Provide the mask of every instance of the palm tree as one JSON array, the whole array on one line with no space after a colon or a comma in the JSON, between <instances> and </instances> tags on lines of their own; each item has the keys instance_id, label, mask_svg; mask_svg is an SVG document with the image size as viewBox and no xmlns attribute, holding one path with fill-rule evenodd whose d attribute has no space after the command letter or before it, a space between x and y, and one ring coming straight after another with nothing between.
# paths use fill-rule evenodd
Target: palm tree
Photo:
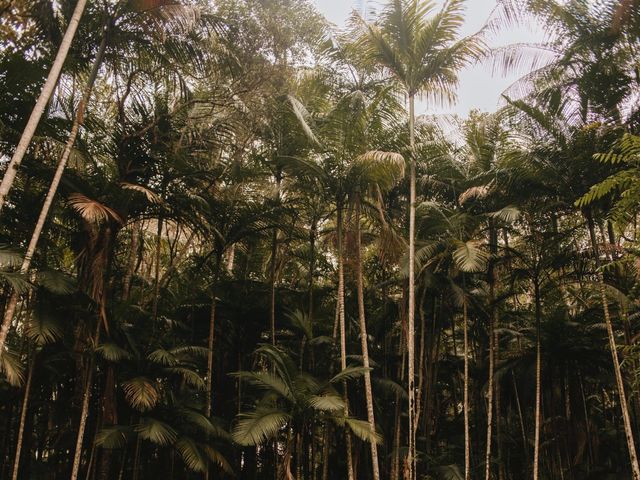
<instances>
[{"instance_id":1,"label":"palm tree","mask_svg":"<svg viewBox=\"0 0 640 480\"><path fill-rule=\"evenodd\" d=\"M264 392L257 400L255 410L240 414L232 434L234 440L241 445L253 446L263 444L270 439L278 437L280 433L286 433L285 451L281 473L287 478L294 478L301 480L301 464L296 465L296 477L291 474L291 461L297 448L297 459L302 458L300 450L301 442L293 436L299 436L307 424L311 423L318 416L341 427L346 426L357 436L366 442L380 442L379 434L370 431L368 422L361 421L344 415L345 405L335 386L345 381L361 376L368 370L364 367L348 367L328 380L317 379L305 372L300 371L289 355L280 348L269 345L262 345L255 353L266 357L273 368L273 372L237 372L235 375Z\"/></svg>"},{"instance_id":2,"label":"palm tree","mask_svg":"<svg viewBox=\"0 0 640 480\"><path fill-rule=\"evenodd\" d=\"M57 83L65 61L87 2L84 0L78 0L53 63L41 92L32 111L15 151L7 167L7 169L0 184L0 211L1 211L7 196L12 186L23 158L36 131L37 126L53 92Z\"/></svg>"},{"instance_id":3,"label":"palm tree","mask_svg":"<svg viewBox=\"0 0 640 480\"><path fill-rule=\"evenodd\" d=\"M408 254L409 270L407 350L408 354L409 432L409 450L408 455L409 479L413 480L416 474L415 435L416 430L415 413L415 266L416 153L415 148L415 97L421 94L434 101L451 101L454 96L453 90L457 82L456 72L481 53L481 45L478 35L458 40L460 28L463 22L463 0L448 0L439 12L434 12L435 3L429 0L394 0L382 11L379 24L364 24L363 47L371 61L387 70L402 87L408 97L409 109L409 156L410 172Z\"/></svg>"},{"instance_id":4,"label":"palm tree","mask_svg":"<svg viewBox=\"0 0 640 480\"><path fill-rule=\"evenodd\" d=\"M566 118L572 111L569 107L577 100L569 98L561 102L556 96L539 106L523 101L510 101L511 106L524 118L534 126L531 132L532 151L527 157L529 162L539 165L540 171L548 180L553 179L550 186L555 193L556 199L562 199L567 206L571 207L576 204L581 206L581 213L588 235L588 239L596 266L599 286L604 290L604 277L600 271L601 259L595 230L594 205L596 198L603 199L597 193L598 188L590 189L592 185L604 180L604 185L609 172L594 160L599 145L606 144L609 138L618 132L618 128L615 124L611 127L589 128L588 118ZM622 372L615 346L616 342L607 300L603 292L602 299L602 307L607 328L618 392L621 398L626 398ZM620 402L622 416L633 475L640 478L640 465L638 461L627 402ZM570 166L560 172L561 164Z\"/></svg>"},{"instance_id":5,"label":"palm tree","mask_svg":"<svg viewBox=\"0 0 640 480\"><path fill-rule=\"evenodd\" d=\"M27 275L43 229L63 174L75 143L78 133L84 121L86 108L90 100L92 90L98 74L105 52L107 41L107 30L105 30L90 73L88 78L64 149L59 161L29 243L20 270L21 275ZM0 326L0 357L3 351L19 298L18 292L14 290L5 309L3 320ZM0 210L3 204L0 196Z\"/></svg>"}]
</instances>

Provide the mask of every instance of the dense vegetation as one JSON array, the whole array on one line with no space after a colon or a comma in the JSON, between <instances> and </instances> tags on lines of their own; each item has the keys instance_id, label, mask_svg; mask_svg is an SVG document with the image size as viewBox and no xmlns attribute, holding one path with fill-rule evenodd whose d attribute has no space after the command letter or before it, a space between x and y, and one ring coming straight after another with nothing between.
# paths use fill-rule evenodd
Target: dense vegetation
<instances>
[{"instance_id":1,"label":"dense vegetation","mask_svg":"<svg viewBox=\"0 0 640 480\"><path fill-rule=\"evenodd\" d=\"M0 303L4 312L0 340L0 479L393 479L640 479L635 441L640 431L640 248L637 243L640 187L640 5L637 0L502 0L481 32L463 39L464 1L392 0L367 22L354 15L346 31L333 31L307 0L94 0L7 0L0 5L0 153L4 176L0 189ZM416 109L455 102L458 71L476 62L525 75L505 93L499 111L459 118L418 115ZM546 28L547 43L490 49L488 45L504 26L522 26L535 18Z\"/></svg>"}]
</instances>

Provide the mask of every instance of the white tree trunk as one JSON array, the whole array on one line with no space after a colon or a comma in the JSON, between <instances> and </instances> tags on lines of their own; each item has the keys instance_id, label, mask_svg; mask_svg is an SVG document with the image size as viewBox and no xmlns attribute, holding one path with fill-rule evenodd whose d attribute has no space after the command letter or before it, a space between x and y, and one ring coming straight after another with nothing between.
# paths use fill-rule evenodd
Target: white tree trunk
<instances>
[{"instance_id":1,"label":"white tree trunk","mask_svg":"<svg viewBox=\"0 0 640 480\"><path fill-rule=\"evenodd\" d=\"M74 455L70 480L77 480L81 463L83 444L89 410L91 395L91 391L93 383L93 375L95 366L93 352L92 357L87 368L86 378L84 387L81 410ZM95 334L94 335L92 348L94 349L99 345L101 322L98 318Z\"/></svg>"},{"instance_id":2,"label":"white tree trunk","mask_svg":"<svg viewBox=\"0 0 640 480\"><path fill-rule=\"evenodd\" d=\"M465 469L465 480L471 480L470 453L470 423L469 400L469 353L468 330L468 314L466 294L464 294L465 296L463 300L463 324L464 346L464 390L463 394L464 426Z\"/></svg>"},{"instance_id":3,"label":"white tree trunk","mask_svg":"<svg viewBox=\"0 0 640 480\"><path fill-rule=\"evenodd\" d=\"M18 434L16 442L16 448L14 460L14 465L12 475L12 480L18 480L18 476L25 425L31 387L35 363L35 359L32 359L29 370L24 392L20 418Z\"/></svg>"},{"instance_id":4,"label":"white tree trunk","mask_svg":"<svg viewBox=\"0 0 640 480\"><path fill-rule=\"evenodd\" d=\"M0 212L11 188L20 165L38 125L39 121L54 90L64 63L76 32L77 28L86 5L86 0L78 0L70 21L44 85L33 109L0 185Z\"/></svg>"},{"instance_id":5,"label":"white tree trunk","mask_svg":"<svg viewBox=\"0 0 640 480\"><path fill-rule=\"evenodd\" d=\"M409 98L410 162L410 188L409 211L409 261L408 323L407 342L408 364L408 407L409 437L408 445L409 449L407 462L408 472L408 480L415 480L416 476L416 453L415 439L416 435L415 414L415 329L414 321L415 313L415 220L416 185L415 142L415 133L414 129L415 119L415 105L414 95L410 93Z\"/></svg>"},{"instance_id":6,"label":"white tree trunk","mask_svg":"<svg viewBox=\"0 0 640 480\"><path fill-rule=\"evenodd\" d=\"M21 275L27 275L43 229L69 158L74 146L79 130L83 123L86 107L90 99L92 90L103 58L106 47L107 37L105 32L93 65L73 122L72 127L52 180L25 254L20 270ZM15 312L19 298L18 292L14 291L7 304L0 330L0 357L3 353L6 341Z\"/></svg>"},{"instance_id":7,"label":"white tree trunk","mask_svg":"<svg viewBox=\"0 0 640 480\"><path fill-rule=\"evenodd\" d=\"M604 314L614 369L620 404L622 412L625 435L627 441L633 480L640 480L640 468L636 451L634 438L626 396L624 382L619 361L616 342L606 296L604 279L602 273L599 272L599 289L603 305Z\"/></svg>"},{"instance_id":8,"label":"white tree trunk","mask_svg":"<svg viewBox=\"0 0 640 480\"><path fill-rule=\"evenodd\" d=\"M338 201L337 210L337 238L338 260L338 312L340 336L341 368L343 370L347 368L346 357L346 324L345 303L344 272L343 243L343 229L342 204ZM348 480L355 480L351 440L351 434L348 427L345 432L345 436L347 460ZM344 414L346 418L349 414L349 405L346 381L343 381L343 388L345 407Z\"/></svg>"},{"instance_id":9,"label":"white tree trunk","mask_svg":"<svg viewBox=\"0 0 640 480\"><path fill-rule=\"evenodd\" d=\"M361 251L360 205L360 199L359 194L356 200L356 214L355 218L356 238L357 289L357 295L361 344L363 360L363 365L366 370L364 376L367 416L372 436L376 434L372 387L369 357L364 298L364 290ZM370 444L371 449L373 480L379 480L380 478L377 445L375 441L371 441Z\"/></svg>"}]
</instances>

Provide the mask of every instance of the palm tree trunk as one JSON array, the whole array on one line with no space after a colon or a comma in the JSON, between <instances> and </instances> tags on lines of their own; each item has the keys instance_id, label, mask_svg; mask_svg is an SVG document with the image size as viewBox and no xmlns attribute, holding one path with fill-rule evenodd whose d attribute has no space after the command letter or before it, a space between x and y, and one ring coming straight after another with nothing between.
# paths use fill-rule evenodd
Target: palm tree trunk
<instances>
[{"instance_id":1,"label":"palm tree trunk","mask_svg":"<svg viewBox=\"0 0 640 480\"><path fill-rule=\"evenodd\" d=\"M324 436L322 458L322 480L329 480L329 467L330 447L331 431L331 427L328 422L325 426L325 431Z\"/></svg>"},{"instance_id":2,"label":"palm tree trunk","mask_svg":"<svg viewBox=\"0 0 640 480\"><path fill-rule=\"evenodd\" d=\"M494 362L494 334L493 315L490 315L489 322L489 346L488 350L489 360L489 374L487 390L487 427L486 444L485 467L485 480L491 480L492 445L493 413L494 376L495 367Z\"/></svg>"},{"instance_id":3,"label":"palm tree trunk","mask_svg":"<svg viewBox=\"0 0 640 480\"><path fill-rule=\"evenodd\" d=\"M276 295L276 285L278 269L277 259L278 255L278 229L274 227L272 231L271 257L270 268L270 320L271 342L274 347L276 344L276 321L275 317ZM275 174L276 184L275 201L278 206L280 202L282 175L281 168L278 167Z\"/></svg>"},{"instance_id":4,"label":"palm tree trunk","mask_svg":"<svg viewBox=\"0 0 640 480\"><path fill-rule=\"evenodd\" d=\"M612 322L608 306L606 295L604 278L602 273L598 271L598 282L599 290L602 302L610 349L612 354L612 358L619 397L619 401L621 408L625 433L630 459L633 480L640 480L640 466L638 461L634 438L625 390L624 382L620 365Z\"/></svg>"},{"instance_id":5,"label":"palm tree trunk","mask_svg":"<svg viewBox=\"0 0 640 480\"><path fill-rule=\"evenodd\" d=\"M16 446L12 476L12 480L18 480L18 476L24 433L30 393L35 363L35 358L32 358L29 369L24 391L17 437Z\"/></svg>"},{"instance_id":6,"label":"palm tree trunk","mask_svg":"<svg viewBox=\"0 0 640 480\"><path fill-rule=\"evenodd\" d=\"M70 480L77 480L81 462L83 442L89 410L91 395L91 391L93 383L93 377L95 360L93 354L86 371L80 418L80 421L77 434L75 450ZM100 318L97 322L93 340L93 349L99 345L100 331L102 324Z\"/></svg>"},{"instance_id":7,"label":"palm tree trunk","mask_svg":"<svg viewBox=\"0 0 640 480\"><path fill-rule=\"evenodd\" d=\"M276 344L276 324L275 315L276 293L276 278L277 266L276 262L277 254L277 231L274 227L272 234L271 258L270 273L270 315L269 319L271 343L274 347Z\"/></svg>"},{"instance_id":8,"label":"palm tree trunk","mask_svg":"<svg viewBox=\"0 0 640 480\"><path fill-rule=\"evenodd\" d=\"M210 324L208 340L207 378L207 384L205 412L207 417L210 417L212 413L212 401L213 379L214 349L215 332L216 312L216 304L217 306L216 293L217 286L220 274L221 253L216 253L216 263L215 265L213 289L211 301L210 314Z\"/></svg>"},{"instance_id":9,"label":"palm tree trunk","mask_svg":"<svg viewBox=\"0 0 640 480\"><path fill-rule=\"evenodd\" d=\"M141 232L138 221L133 223L131 230L131 237L129 255L127 262L127 268L123 279L122 294L122 298L125 302L129 299L130 295L132 279L135 272L136 259Z\"/></svg>"},{"instance_id":10,"label":"palm tree trunk","mask_svg":"<svg viewBox=\"0 0 640 480\"><path fill-rule=\"evenodd\" d=\"M157 322L158 311L160 292L160 266L162 258L162 231L164 223L164 216L162 211L158 216L157 225L155 251L154 274L154 286L152 308L152 314L154 329L155 330Z\"/></svg>"},{"instance_id":11,"label":"palm tree trunk","mask_svg":"<svg viewBox=\"0 0 640 480\"><path fill-rule=\"evenodd\" d=\"M78 0L55 58L44 85L33 109L14 153L10 161L1 183L0 184L0 212L11 188L18 170L43 113L57 83L61 71L74 37L82 15L86 5L86 0Z\"/></svg>"},{"instance_id":12,"label":"palm tree trunk","mask_svg":"<svg viewBox=\"0 0 640 480\"><path fill-rule=\"evenodd\" d=\"M541 306L539 282L538 277L534 281L534 290L536 325L536 377L535 406L535 419L534 442L533 476L533 480L539 480L540 438L542 417L541 378L541 341L540 335L541 314Z\"/></svg>"},{"instance_id":13,"label":"palm tree trunk","mask_svg":"<svg viewBox=\"0 0 640 480\"><path fill-rule=\"evenodd\" d=\"M604 277L602 273L598 269L598 286L601 298L611 353L619 399L622 414L626 440L629 453L633 480L640 480L640 465L638 461L631 421L626 396L624 382L618 355L616 341L606 296ZM587 220L590 238L597 268L599 269L600 265L599 249L598 249L593 218L592 214L589 210L585 215Z\"/></svg>"},{"instance_id":14,"label":"palm tree trunk","mask_svg":"<svg viewBox=\"0 0 640 480\"><path fill-rule=\"evenodd\" d=\"M363 365L366 370L364 376L367 416L372 436L374 436L376 432L372 388L368 347L368 343L364 299L364 284L362 267L361 248L360 205L361 201L359 191L356 198L355 211L356 245L357 293L360 333L363 361ZM380 477L377 445L375 441L370 442L371 449L373 480L379 480Z\"/></svg>"},{"instance_id":15,"label":"palm tree trunk","mask_svg":"<svg viewBox=\"0 0 640 480\"><path fill-rule=\"evenodd\" d=\"M86 107L90 99L92 90L105 52L107 39L106 30L103 37L81 100L78 106L71 130L55 172L33 232L19 272L24 276L28 273L37 245L64 171L77 137L79 130L83 123ZM6 307L0 331L0 357L4 349L6 341L19 299L18 293L14 290ZM0 197L0 210L2 206L2 197ZM5 177L10 171L11 165Z\"/></svg>"},{"instance_id":16,"label":"palm tree trunk","mask_svg":"<svg viewBox=\"0 0 640 480\"><path fill-rule=\"evenodd\" d=\"M341 367L342 371L347 368L346 357L346 325L345 302L344 271L343 244L343 208L342 201L337 201L337 239L338 261L338 304L340 337ZM351 434L348 427L345 432L346 451L347 459L348 480L355 480L352 450ZM344 414L346 418L349 414L349 408L348 393L346 381L344 381L343 386L345 409Z\"/></svg>"},{"instance_id":17,"label":"palm tree trunk","mask_svg":"<svg viewBox=\"0 0 640 480\"><path fill-rule=\"evenodd\" d=\"M409 243L408 312L407 349L408 357L408 419L409 427L408 450L408 480L416 480L416 458L415 435L416 430L415 419L415 328L414 324L415 310L415 219L416 185L415 142L415 102L414 95L411 91L409 98L410 162L410 187L409 210Z\"/></svg>"},{"instance_id":18,"label":"palm tree trunk","mask_svg":"<svg viewBox=\"0 0 640 480\"><path fill-rule=\"evenodd\" d=\"M465 480L471 480L470 452L470 433L469 418L470 414L469 409L469 353L468 330L468 312L466 294L463 300L463 337L464 347L464 376L463 399L464 425L465 465Z\"/></svg>"}]
</instances>

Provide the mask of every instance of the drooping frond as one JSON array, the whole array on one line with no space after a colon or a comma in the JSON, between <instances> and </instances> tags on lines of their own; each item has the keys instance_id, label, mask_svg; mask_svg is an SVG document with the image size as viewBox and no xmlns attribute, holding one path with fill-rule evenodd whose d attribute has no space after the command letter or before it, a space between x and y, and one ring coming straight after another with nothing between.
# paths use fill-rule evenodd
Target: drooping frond
<instances>
[{"instance_id":1,"label":"drooping frond","mask_svg":"<svg viewBox=\"0 0 640 480\"><path fill-rule=\"evenodd\" d=\"M349 417L344 419L345 423L354 434L357 437L363 441L369 443L374 442L377 444L382 444L382 436L377 432L372 432L370 424L366 421Z\"/></svg>"},{"instance_id":2,"label":"drooping frond","mask_svg":"<svg viewBox=\"0 0 640 480\"><path fill-rule=\"evenodd\" d=\"M457 267L462 271L467 272L478 272L485 269L489 256L487 252L480 247L481 244L477 241L471 240L466 242L461 242L452 255Z\"/></svg>"},{"instance_id":3,"label":"drooping frond","mask_svg":"<svg viewBox=\"0 0 640 480\"><path fill-rule=\"evenodd\" d=\"M106 449L117 449L124 448L128 443L133 433L131 427L127 426L116 425L116 426L102 428L96 435L96 440L95 438L96 445Z\"/></svg>"},{"instance_id":4,"label":"drooping frond","mask_svg":"<svg viewBox=\"0 0 640 480\"><path fill-rule=\"evenodd\" d=\"M363 367L349 366L344 369L329 380L329 383L335 384L341 382L345 380L349 380L362 377L367 371L371 371L373 369Z\"/></svg>"},{"instance_id":5,"label":"drooping frond","mask_svg":"<svg viewBox=\"0 0 640 480\"><path fill-rule=\"evenodd\" d=\"M152 409L157 403L159 399L159 393L154 384L151 380L145 377L137 377L130 380L123 382L122 386L126 399L132 407L142 412Z\"/></svg>"},{"instance_id":6,"label":"drooping frond","mask_svg":"<svg viewBox=\"0 0 640 480\"><path fill-rule=\"evenodd\" d=\"M232 434L233 440L237 443L244 446L261 445L267 440L274 437L292 418L289 414L279 410L264 408L258 408L254 412L241 414Z\"/></svg>"},{"instance_id":7,"label":"drooping frond","mask_svg":"<svg viewBox=\"0 0 640 480\"><path fill-rule=\"evenodd\" d=\"M188 437L182 436L175 443L175 447L187 467L191 470L197 472L206 472L208 461L206 457L194 440Z\"/></svg>"},{"instance_id":8,"label":"drooping frond","mask_svg":"<svg viewBox=\"0 0 640 480\"><path fill-rule=\"evenodd\" d=\"M324 411L345 411L345 405L344 401L341 396L336 393L329 393L331 392L320 395L315 395L310 397L308 402L311 407L317 410Z\"/></svg>"},{"instance_id":9,"label":"drooping frond","mask_svg":"<svg viewBox=\"0 0 640 480\"><path fill-rule=\"evenodd\" d=\"M293 400L293 393L288 385L279 377L268 372L243 372L239 372L232 374L251 384L263 389L272 391L278 394L284 399Z\"/></svg>"},{"instance_id":10,"label":"drooping frond","mask_svg":"<svg viewBox=\"0 0 640 480\"><path fill-rule=\"evenodd\" d=\"M107 342L109 343L104 343L97 347L95 351L101 355L105 360L112 362L119 362L131 358L131 354L126 350L115 343L111 342Z\"/></svg>"},{"instance_id":11,"label":"drooping frond","mask_svg":"<svg viewBox=\"0 0 640 480\"><path fill-rule=\"evenodd\" d=\"M122 223L122 219L120 217L115 211L103 204L95 200L90 199L84 195L79 193L74 193L69 195L68 200L69 205L86 221L90 223L102 223L112 221Z\"/></svg>"},{"instance_id":12,"label":"drooping frond","mask_svg":"<svg viewBox=\"0 0 640 480\"><path fill-rule=\"evenodd\" d=\"M18 355L9 350L5 350L0 357L0 370L4 375L8 383L14 387L18 387L22 385L24 381L24 367Z\"/></svg>"},{"instance_id":13,"label":"drooping frond","mask_svg":"<svg viewBox=\"0 0 640 480\"><path fill-rule=\"evenodd\" d=\"M404 176L405 161L403 155L393 152L373 151L369 151L357 157L351 168L357 177L368 184L375 184L384 190L388 190L401 180Z\"/></svg>"},{"instance_id":14,"label":"drooping frond","mask_svg":"<svg viewBox=\"0 0 640 480\"><path fill-rule=\"evenodd\" d=\"M138 435L143 439L162 446L173 444L176 441L177 433L175 429L166 423L151 417L142 417L139 422L134 428Z\"/></svg>"}]
</instances>

